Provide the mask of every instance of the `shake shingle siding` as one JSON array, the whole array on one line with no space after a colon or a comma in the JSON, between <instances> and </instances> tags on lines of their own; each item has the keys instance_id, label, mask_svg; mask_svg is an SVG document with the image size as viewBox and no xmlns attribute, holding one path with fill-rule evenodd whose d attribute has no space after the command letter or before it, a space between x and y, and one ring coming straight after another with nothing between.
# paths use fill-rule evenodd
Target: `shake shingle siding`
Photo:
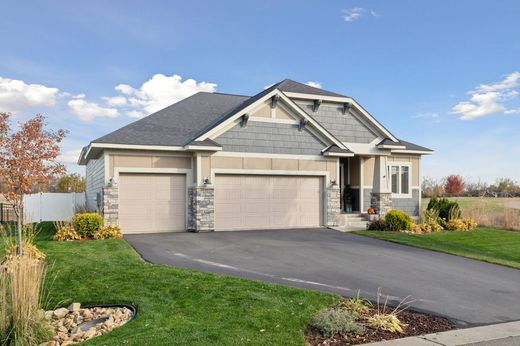
<instances>
[{"instance_id":1,"label":"shake shingle siding","mask_svg":"<svg viewBox=\"0 0 520 346\"><path fill-rule=\"evenodd\" d=\"M317 112L313 112L313 106L312 102L296 101L299 106L327 129L331 133L337 138L343 142L362 143L369 143L377 137L376 134L363 124L350 113L343 114L341 105L329 103L323 103L319 108Z\"/></svg>"},{"instance_id":2,"label":"shake shingle siding","mask_svg":"<svg viewBox=\"0 0 520 346\"><path fill-rule=\"evenodd\" d=\"M260 122L256 122L250 121L244 128L239 125L236 126L215 139L222 146L224 151L260 153L284 154L307 155L320 155L322 149L327 145L306 130L299 131L297 125Z\"/></svg>"}]
</instances>

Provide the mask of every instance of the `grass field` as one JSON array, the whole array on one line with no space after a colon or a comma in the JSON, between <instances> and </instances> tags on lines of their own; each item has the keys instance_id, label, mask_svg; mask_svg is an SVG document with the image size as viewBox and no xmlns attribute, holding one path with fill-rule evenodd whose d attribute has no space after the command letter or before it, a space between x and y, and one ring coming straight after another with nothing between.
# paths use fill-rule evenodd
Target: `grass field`
<instances>
[{"instance_id":1,"label":"grass field","mask_svg":"<svg viewBox=\"0 0 520 346\"><path fill-rule=\"evenodd\" d=\"M379 239L412 246L448 253L489 262L508 266L520 269L520 232L493 229L489 228L478 228L474 231L466 232L445 232L426 234L412 234L397 232L369 231L360 231L354 233Z\"/></svg>"},{"instance_id":2,"label":"grass field","mask_svg":"<svg viewBox=\"0 0 520 346\"><path fill-rule=\"evenodd\" d=\"M87 341L85 345L269 345L301 345L305 343L304 334L308 321L316 311L337 301L340 296L255 281L229 277L145 263L125 240L105 240L70 242L58 242L51 240L55 228L49 223L44 223L43 230L37 238L36 245L47 254L47 260L51 269L48 278L51 299L44 304L50 309L77 301L83 304L124 303L134 304L139 310L134 321L103 336ZM4 249L0 238L0 253Z\"/></svg>"},{"instance_id":3,"label":"grass field","mask_svg":"<svg viewBox=\"0 0 520 346\"><path fill-rule=\"evenodd\" d=\"M488 227L515 230L520 230L520 198L493 198L487 197L483 198L477 197L451 197L450 199L458 202L464 217L469 217L475 219L479 225ZM424 198L422 201L422 207L424 211L429 203L429 198Z\"/></svg>"}]
</instances>

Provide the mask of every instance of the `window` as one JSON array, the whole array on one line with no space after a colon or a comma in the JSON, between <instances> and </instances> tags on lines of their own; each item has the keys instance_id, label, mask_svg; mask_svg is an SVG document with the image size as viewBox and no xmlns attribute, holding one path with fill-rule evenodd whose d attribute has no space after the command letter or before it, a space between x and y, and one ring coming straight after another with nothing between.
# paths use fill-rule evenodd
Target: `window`
<instances>
[{"instance_id":1,"label":"window","mask_svg":"<svg viewBox=\"0 0 520 346\"><path fill-rule=\"evenodd\" d=\"M410 179L411 175L410 171L411 169L410 165L398 164L390 166L391 180L391 190L392 194L397 195L410 195Z\"/></svg>"}]
</instances>

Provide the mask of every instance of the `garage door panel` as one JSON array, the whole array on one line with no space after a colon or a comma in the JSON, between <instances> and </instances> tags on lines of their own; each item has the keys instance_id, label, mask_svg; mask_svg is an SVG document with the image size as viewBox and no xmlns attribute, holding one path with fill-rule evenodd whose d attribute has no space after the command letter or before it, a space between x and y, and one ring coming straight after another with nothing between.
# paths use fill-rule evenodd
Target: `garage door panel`
<instances>
[{"instance_id":1,"label":"garage door panel","mask_svg":"<svg viewBox=\"0 0 520 346\"><path fill-rule=\"evenodd\" d=\"M152 232L185 231L186 209L186 180L185 175L175 174L120 174L119 196L120 210L119 215L120 225L123 233L143 233Z\"/></svg>"},{"instance_id":2,"label":"garage door panel","mask_svg":"<svg viewBox=\"0 0 520 346\"><path fill-rule=\"evenodd\" d=\"M267 176L245 175L217 175L215 181L215 230L234 230L293 227L316 227L322 225L322 185L323 181L321 177L298 176Z\"/></svg>"}]
</instances>

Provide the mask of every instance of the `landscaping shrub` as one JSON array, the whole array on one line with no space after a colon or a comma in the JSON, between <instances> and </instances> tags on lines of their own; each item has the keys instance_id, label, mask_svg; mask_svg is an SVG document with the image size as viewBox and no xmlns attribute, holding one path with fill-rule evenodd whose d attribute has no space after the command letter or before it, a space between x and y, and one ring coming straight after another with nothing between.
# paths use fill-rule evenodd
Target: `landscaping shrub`
<instances>
[{"instance_id":1,"label":"landscaping shrub","mask_svg":"<svg viewBox=\"0 0 520 346\"><path fill-rule=\"evenodd\" d=\"M92 238L99 229L103 224L103 219L100 214L94 213L83 213L75 215L73 221L74 228L78 234L82 237L87 238Z\"/></svg>"},{"instance_id":2,"label":"landscaping shrub","mask_svg":"<svg viewBox=\"0 0 520 346\"><path fill-rule=\"evenodd\" d=\"M386 226L386 230L391 231L395 231L410 230L413 223L412 219L409 215L402 211L398 210L390 210L385 216L384 220Z\"/></svg>"},{"instance_id":3,"label":"landscaping shrub","mask_svg":"<svg viewBox=\"0 0 520 346\"><path fill-rule=\"evenodd\" d=\"M372 230L385 231L387 226L384 220L385 219L377 219L379 220L374 220L370 221L367 225L367 229L370 230Z\"/></svg>"},{"instance_id":4,"label":"landscaping shrub","mask_svg":"<svg viewBox=\"0 0 520 346\"><path fill-rule=\"evenodd\" d=\"M448 221L445 223L444 228L448 231L468 231L472 230L477 227L477 223L472 219L455 219Z\"/></svg>"},{"instance_id":5,"label":"landscaping shrub","mask_svg":"<svg viewBox=\"0 0 520 346\"><path fill-rule=\"evenodd\" d=\"M83 238L71 227L65 227L58 229L53 239L57 241L69 241L80 240Z\"/></svg>"},{"instance_id":6,"label":"landscaping shrub","mask_svg":"<svg viewBox=\"0 0 520 346\"><path fill-rule=\"evenodd\" d=\"M438 198L434 197L428 202L427 210L434 210L438 212L441 219L448 221L452 218L461 218L461 213L460 208L457 202L449 200L445 198Z\"/></svg>"},{"instance_id":7,"label":"landscaping shrub","mask_svg":"<svg viewBox=\"0 0 520 346\"><path fill-rule=\"evenodd\" d=\"M102 226L94 235L94 239L119 239L123 237L123 236L119 227L117 226Z\"/></svg>"},{"instance_id":8,"label":"landscaping shrub","mask_svg":"<svg viewBox=\"0 0 520 346\"><path fill-rule=\"evenodd\" d=\"M327 308L318 312L310 322L310 326L324 336L331 337L337 334L342 335L346 335L350 334L359 335L364 329L358 324L355 321L358 316L356 312L339 307L335 307L333 308Z\"/></svg>"}]
</instances>

